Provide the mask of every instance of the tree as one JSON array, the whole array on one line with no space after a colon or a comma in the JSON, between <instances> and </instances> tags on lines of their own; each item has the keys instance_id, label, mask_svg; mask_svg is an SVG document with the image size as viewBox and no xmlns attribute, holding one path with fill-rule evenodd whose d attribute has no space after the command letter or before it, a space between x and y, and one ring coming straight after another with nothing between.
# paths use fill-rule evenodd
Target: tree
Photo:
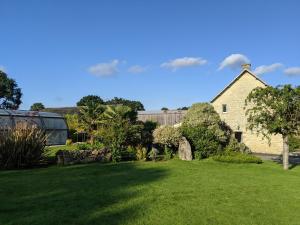
<instances>
[{"instance_id":1,"label":"tree","mask_svg":"<svg viewBox=\"0 0 300 225\"><path fill-rule=\"evenodd\" d=\"M98 136L101 137L103 142L108 146L110 146L112 153L112 158L114 162L121 160L121 153L125 148L126 146L131 145L136 145L141 142L141 131L143 127L136 122L136 120L132 120L131 115L132 110L130 107L121 105L115 106L108 106L103 114L103 117L100 125L98 129Z\"/></svg>"},{"instance_id":2,"label":"tree","mask_svg":"<svg viewBox=\"0 0 300 225\"><path fill-rule=\"evenodd\" d=\"M32 106L30 108L31 111L40 111L46 108L44 106L43 104L39 102L40 103L36 103L32 104Z\"/></svg>"},{"instance_id":3,"label":"tree","mask_svg":"<svg viewBox=\"0 0 300 225\"><path fill-rule=\"evenodd\" d=\"M139 123L141 123L143 127L141 134L141 139L142 145L147 147L148 149L152 146L153 140L153 132L157 126L157 122L149 121L144 121L146 122L139 121Z\"/></svg>"},{"instance_id":4,"label":"tree","mask_svg":"<svg viewBox=\"0 0 300 225\"><path fill-rule=\"evenodd\" d=\"M143 104L139 101L134 101L121 98L115 97L114 98L108 101L106 101L106 104L109 105L122 105L130 107L133 111L143 111L145 110Z\"/></svg>"},{"instance_id":5,"label":"tree","mask_svg":"<svg viewBox=\"0 0 300 225\"><path fill-rule=\"evenodd\" d=\"M246 114L248 117L248 127L249 129L257 132L257 134L261 134L270 141L270 135L275 134L273 135L280 134L283 138L283 166L286 171L289 167L289 152L288 137L292 135L298 135L300 132L300 85L294 88L290 85L284 85L284 86L260 88L260 87L253 90L248 96L245 103L247 109Z\"/></svg>"},{"instance_id":6,"label":"tree","mask_svg":"<svg viewBox=\"0 0 300 225\"><path fill-rule=\"evenodd\" d=\"M96 104L96 103L99 104L104 104L104 102L102 98L98 96L94 95L88 95L83 97L77 102L77 106L84 106L88 105L92 102Z\"/></svg>"},{"instance_id":7,"label":"tree","mask_svg":"<svg viewBox=\"0 0 300 225\"><path fill-rule=\"evenodd\" d=\"M182 107L176 109L178 110L187 110L191 107L187 107L186 106Z\"/></svg>"},{"instance_id":8,"label":"tree","mask_svg":"<svg viewBox=\"0 0 300 225\"><path fill-rule=\"evenodd\" d=\"M167 111L170 110L166 107L163 107L162 106L161 111Z\"/></svg>"},{"instance_id":9,"label":"tree","mask_svg":"<svg viewBox=\"0 0 300 225\"><path fill-rule=\"evenodd\" d=\"M7 75L7 74L0 70L0 108L3 109L11 109L15 110L19 108L19 106L22 102L21 100L22 94L21 90L14 79L10 79Z\"/></svg>"},{"instance_id":10,"label":"tree","mask_svg":"<svg viewBox=\"0 0 300 225\"><path fill-rule=\"evenodd\" d=\"M90 139L91 143L94 143L95 133L97 132L98 124L102 123L103 114L106 108L105 106L93 101L88 101L85 106L80 106L79 113L79 122L80 124L86 132L90 135Z\"/></svg>"},{"instance_id":11,"label":"tree","mask_svg":"<svg viewBox=\"0 0 300 225\"><path fill-rule=\"evenodd\" d=\"M83 126L80 124L79 119L79 115L75 113L76 114L66 114L65 117L68 127L69 133L69 137L73 140L71 141L76 141L78 140L78 136L75 135L77 134L84 131Z\"/></svg>"}]
</instances>

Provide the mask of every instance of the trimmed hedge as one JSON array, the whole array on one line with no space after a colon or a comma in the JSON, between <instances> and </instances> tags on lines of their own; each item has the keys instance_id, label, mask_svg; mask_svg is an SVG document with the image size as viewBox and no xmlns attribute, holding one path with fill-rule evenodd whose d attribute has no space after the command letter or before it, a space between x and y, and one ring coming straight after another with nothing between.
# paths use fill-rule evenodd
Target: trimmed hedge
<instances>
[{"instance_id":1,"label":"trimmed hedge","mask_svg":"<svg viewBox=\"0 0 300 225\"><path fill-rule=\"evenodd\" d=\"M236 153L235 154L225 155L220 155L212 156L212 159L216 161L222 162L233 163L252 163L261 164L262 162L263 161L259 158L253 155L248 154Z\"/></svg>"}]
</instances>

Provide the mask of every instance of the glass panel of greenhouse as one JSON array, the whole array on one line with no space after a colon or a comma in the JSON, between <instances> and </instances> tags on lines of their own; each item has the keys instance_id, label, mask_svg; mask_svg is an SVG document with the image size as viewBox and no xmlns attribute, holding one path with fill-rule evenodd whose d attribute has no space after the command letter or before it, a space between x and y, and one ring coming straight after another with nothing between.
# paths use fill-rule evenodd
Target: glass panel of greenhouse
<instances>
[{"instance_id":1,"label":"glass panel of greenhouse","mask_svg":"<svg viewBox=\"0 0 300 225\"><path fill-rule=\"evenodd\" d=\"M68 128L65 119L60 115L56 113L44 112L40 112L20 110L10 110L0 109L0 131L9 128L7 127L12 127L19 122L25 122L37 125L40 128L44 130L48 137L47 141L47 145L61 145L65 144L68 136Z\"/></svg>"}]
</instances>

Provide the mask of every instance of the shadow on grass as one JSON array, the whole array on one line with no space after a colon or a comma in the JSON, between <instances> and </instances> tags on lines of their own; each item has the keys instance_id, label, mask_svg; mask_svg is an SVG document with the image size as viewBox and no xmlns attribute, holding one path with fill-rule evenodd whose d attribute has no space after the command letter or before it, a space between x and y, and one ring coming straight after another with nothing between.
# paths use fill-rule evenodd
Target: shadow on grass
<instances>
[{"instance_id":1,"label":"shadow on grass","mask_svg":"<svg viewBox=\"0 0 300 225\"><path fill-rule=\"evenodd\" d=\"M158 180L163 178L167 175L167 171L155 167L151 164L141 166L137 163L122 163L118 164L100 164L78 165L66 167L53 167L40 169L17 171L0 171L0 197L1 201L0 208L0 225L19 224L25 225L44 224L130 224L130 222L142 215L147 209L147 198L143 197L139 197L149 188L148 185Z\"/></svg>"}]
</instances>

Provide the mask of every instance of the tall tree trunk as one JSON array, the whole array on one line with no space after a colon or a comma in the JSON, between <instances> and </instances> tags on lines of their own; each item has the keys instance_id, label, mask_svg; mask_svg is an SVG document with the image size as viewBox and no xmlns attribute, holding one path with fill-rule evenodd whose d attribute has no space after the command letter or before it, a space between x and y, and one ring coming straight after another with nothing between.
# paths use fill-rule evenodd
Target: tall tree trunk
<instances>
[{"instance_id":1,"label":"tall tree trunk","mask_svg":"<svg viewBox=\"0 0 300 225\"><path fill-rule=\"evenodd\" d=\"M288 170L289 168L289 149L288 140L288 136L284 136L283 139L283 154L282 152L283 158L283 166L284 170Z\"/></svg>"}]
</instances>

